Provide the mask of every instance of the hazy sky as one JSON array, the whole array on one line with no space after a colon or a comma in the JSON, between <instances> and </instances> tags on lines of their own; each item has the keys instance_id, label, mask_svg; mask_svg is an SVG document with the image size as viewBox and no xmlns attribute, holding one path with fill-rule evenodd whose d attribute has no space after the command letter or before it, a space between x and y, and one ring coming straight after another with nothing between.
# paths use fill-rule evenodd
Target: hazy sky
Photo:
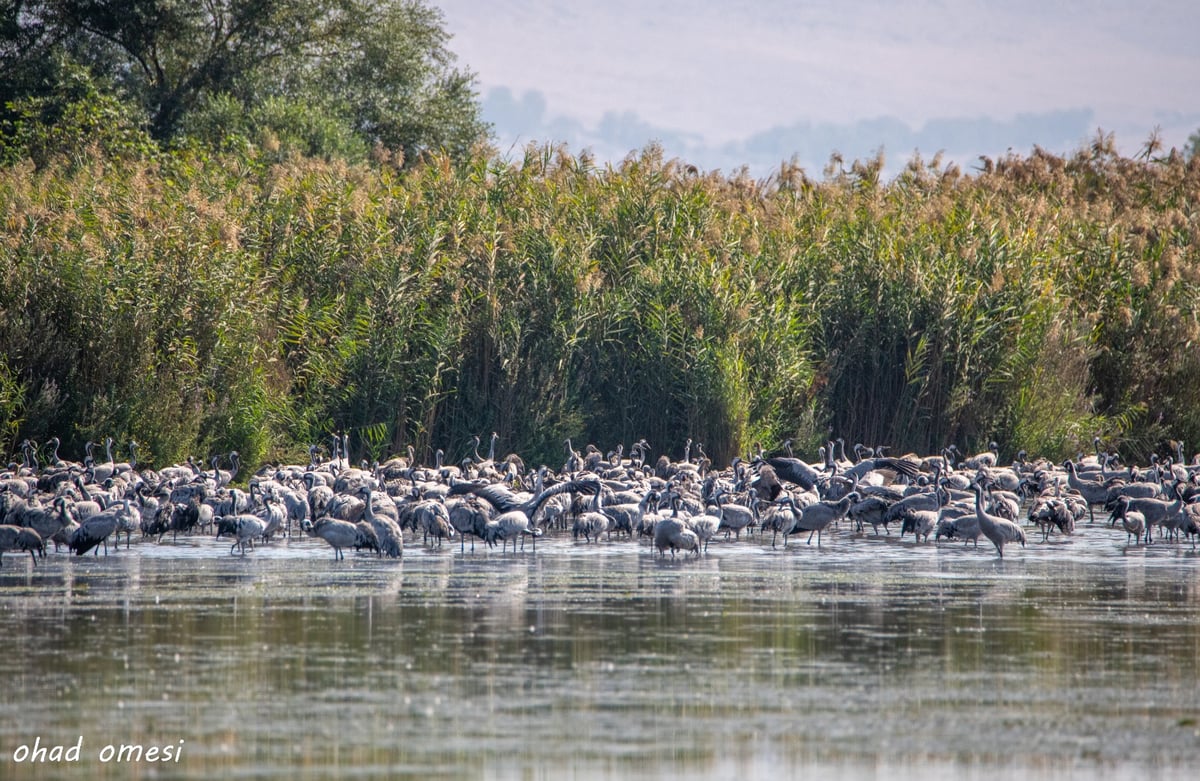
<instances>
[{"instance_id":1,"label":"hazy sky","mask_svg":"<svg viewBox=\"0 0 1200 781\"><path fill-rule=\"evenodd\" d=\"M655 140L668 154L707 169L731 170L745 165L762 176L793 156L817 174L835 150L852 159L884 147L890 169L897 169L918 149L927 160L939 151L970 166L980 154L1029 153L1034 143L1059 154L1075 150L1103 127L1127 154L1135 153L1157 125L1166 144L1182 146L1200 126L1200 0L1077 1L1035 0L920 0L895 4L878 0L718 2L711 0L606 0L594 2L552 2L545 0L430 0L443 10L459 65L476 73L486 121L494 123L499 147L516 155L527 142L566 142L574 153L588 147L603 160L617 160Z\"/></svg>"}]
</instances>

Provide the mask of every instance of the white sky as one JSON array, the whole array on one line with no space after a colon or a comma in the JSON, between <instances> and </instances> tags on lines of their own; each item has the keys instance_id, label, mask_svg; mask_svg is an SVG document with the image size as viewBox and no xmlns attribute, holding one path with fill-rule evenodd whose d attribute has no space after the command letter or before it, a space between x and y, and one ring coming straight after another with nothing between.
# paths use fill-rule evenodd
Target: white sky
<instances>
[{"instance_id":1,"label":"white sky","mask_svg":"<svg viewBox=\"0 0 1200 781\"><path fill-rule=\"evenodd\" d=\"M848 136L859 124L886 117L919 132L931 120L1017 122L1020 116L1075 110L1070 127L1063 130L1081 144L1097 127L1116 133L1119 145L1131 154L1157 125L1168 145L1183 145L1190 133L1200 128L1200 0L1097 0L1093 2L1042 0L884 2L883 0L715 2L713 0L608 0L607 2L550 2L549 0L432 0L443 12L458 64L476 73L487 120L495 122L501 140L573 141L572 145L612 146L616 156L642 132L640 143L679 136L684 155L725 157L704 168L733 163L728 146L775 129L812 123L844 128ZM527 93L544 100L544 114L538 123L503 116L503 122L486 114L493 89L507 88L519 99ZM625 133L618 139L601 126L604 116L624 115ZM955 148L970 142L960 137L943 141L933 130L919 141ZM1035 142L1065 153L1059 137ZM913 139L879 138L875 146L892 141L902 147ZM1004 149L954 149L970 155ZM569 138L548 138L556 126ZM1026 143L1027 137L1014 132L1012 144ZM790 155L782 146L776 162ZM813 143L829 143L829 132Z\"/></svg>"}]
</instances>

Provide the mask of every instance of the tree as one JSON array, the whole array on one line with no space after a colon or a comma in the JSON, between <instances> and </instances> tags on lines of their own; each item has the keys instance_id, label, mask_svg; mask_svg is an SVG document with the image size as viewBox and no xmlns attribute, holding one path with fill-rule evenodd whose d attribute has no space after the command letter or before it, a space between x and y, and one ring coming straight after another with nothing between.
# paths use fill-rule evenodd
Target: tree
<instances>
[{"instance_id":1,"label":"tree","mask_svg":"<svg viewBox=\"0 0 1200 781\"><path fill-rule=\"evenodd\" d=\"M1184 150L1185 155L1188 160L1195 158L1200 157L1200 129L1190 135Z\"/></svg>"},{"instance_id":2,"label":"tree","mask_svg":"<svg viewBox=\"0 0 1200 781\"><path fill-rule=\"evenodd\" d=\"M403 150L408 160L424 149L444 149L459 156L487 137L488 126L480 120L472 73L456 68L440 12L413 0L43 0L0 0L0 106L51 89L58 75L54 62L77 63L87 68L95 82L143 111L149 133L161 143L176 140L194 115L217 102L232 100L248 114L270 101L289 103L340 121L365 141Z\"/></svg>"},{"instance_id":3,"label":"tree","mask_svg":"<svg viewBox=\"0 0 1200 781\"><path fill-rule=\"evenodd\" d=\"M156 145L144 131L128 106L111 93L102 93L85 70L77 65L57 63L54 89L43 94L20 98L7 104L7 112L0 116L0 163L27 158L40 166L65 152L69 155L91 148L99 150L106 156L144 158L155 153Z\"/></svg>"}]
</instances>

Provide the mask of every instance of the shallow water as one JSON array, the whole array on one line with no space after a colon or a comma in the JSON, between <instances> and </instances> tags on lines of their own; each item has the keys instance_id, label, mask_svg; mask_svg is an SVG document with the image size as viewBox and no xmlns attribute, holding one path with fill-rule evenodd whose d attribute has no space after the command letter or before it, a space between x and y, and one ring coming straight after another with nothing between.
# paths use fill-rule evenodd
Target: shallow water
<instances>
[{"instance_id":1,"label":"shallow water","mask_svg":"<svg viewBox=\"0 0 1200 781\"><path fill-rule=\"evenodd\" d=\"M38 567L10 552L0 570L0 642L7 672L0 712L0 777L477 778L764 778L816 774L849 778L1191 778L1200 752L1200 556L1186 544L1125 547L1123 533L1097 524L1066 538L1009 550L1002 562L988 549L829 533L820 549L793 541L785 551L759 541L714 542L705 557L663 561L629 541L585 545L553 537L524 552L424 550L411 539L401 562L352 555L337 563L323 541L274 542L241 558L224 543L200 537L82 558L53 553ZM102 761L107 745L175 746L178 761ZM16 762L37 737L41 746L83 742L78 762Z\"/></svg>"}]
</instances>

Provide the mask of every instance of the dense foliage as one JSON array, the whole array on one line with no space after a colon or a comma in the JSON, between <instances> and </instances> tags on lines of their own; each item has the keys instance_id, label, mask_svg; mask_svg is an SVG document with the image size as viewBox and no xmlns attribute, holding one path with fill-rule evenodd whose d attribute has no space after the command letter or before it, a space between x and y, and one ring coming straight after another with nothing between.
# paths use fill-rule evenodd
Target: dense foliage
<instances>
[{"instance_id":1,"label":"dense foliage","mask_svg":"<svg viewBox=\"0 0 1200 781\"><path fill-rule=\"evenodd\" d=\"M161 0L0 0L0 153L24 150L40 163L42 146L23 144L27 134L58 125L89 93L120 106L127 124L144 128L160 146L178 146L194 142L240 149L250 143L308 154L363 159L375 143L400 152L410 161L429 149L464 158L486 135L469 72L456 68L439 11L417 0L208 0L203 3Z\"/></svg>"},{"instance_id":2,"label":"dense foliage","mask_svg":"<svg viewBox=\"0 0 1200 781\"><path fill-rule=\"evenodd\" d=\"M0 168L0 429L5 453L25 438L63 437L65 453L78 453L85 439L137 439L155 464L237 448L249 463L294 456L337 429L349 430L358 455L378 457L412 443L425 460L439 446L453 459L466 453L470 435L498 431L502 447L557 466L565 437L610 448L645 436L655 449L680 453L684 436L695 437L720 464L760 443L771 449L788 435L807 453L830 436L926 453L954 441L965 450L995 438L1004 450L1071 455L1098 435L1133 458L1160 448L1169 436L1200 444L1200 159L1176 155L1123 157L1104 135L1067 158L1042 152L986 162L973 174L915 157L892 181L881 180L882 159L832 165L819 181L788 164L767 180L701 173L650 148L612 167L558 149L531 147L517 163L480 155L456 163L444 156L404 169L378 150L370 163L242 152L145 154L92 147L36 165L26 159Z\"/></svg>"}]
</instances>

